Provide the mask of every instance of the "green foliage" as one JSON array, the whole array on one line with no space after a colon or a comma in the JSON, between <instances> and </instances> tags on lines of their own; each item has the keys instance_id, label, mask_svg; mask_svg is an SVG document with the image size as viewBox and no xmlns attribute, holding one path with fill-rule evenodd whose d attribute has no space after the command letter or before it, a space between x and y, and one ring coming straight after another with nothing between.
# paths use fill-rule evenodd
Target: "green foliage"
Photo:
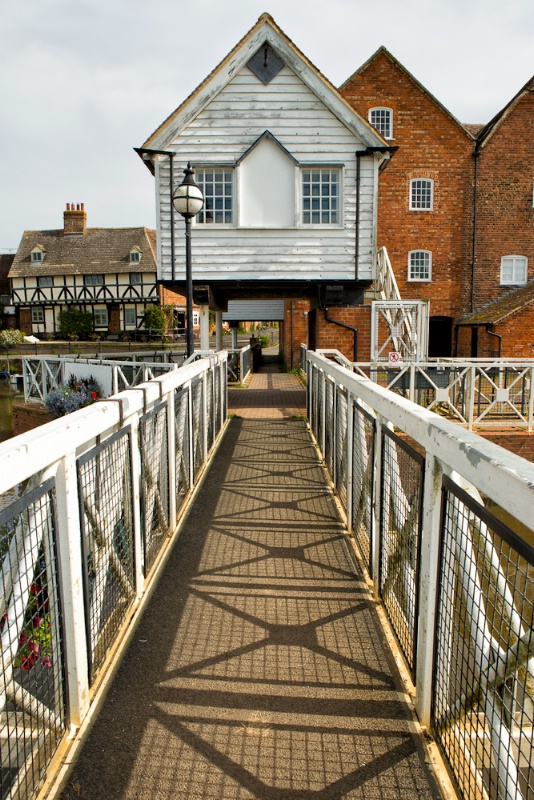
<instances>
[{"instance_id":1,"label":"green foliage","mask_svg":"<svg viewBox=\"0 0 534 800\"><path fill-rule=\"evenodd\" d=\"M82 312L78 310L62 310L59 315L59 330L61 338L75 340L81 338L87 338L94 328L94 322L93 315L89 312Z\"/></svg>"},{"instance_id":2,"label":"green foliage","mask_svg":"<svg viewBox=\"0 0 534 800\"><path fill-rule=\"evenodd\" d=\"M165 328L166 319L164 311L157 305L151 304L153 305L147 305L144 316L144 324L146 329L157 335L161 335Z\"/></svg>"},{"instance_id":3,"label":"green foliage","mask_svg":"<svg viewBox=\"0 0 534 800\"><path fill-rule=\"evenodd\" d=\"M24 333L20 330L8 328L0 331L0 346L7 350L16 346L17 345L22 343L24 339Z\"/></svg>"}]
</instances>

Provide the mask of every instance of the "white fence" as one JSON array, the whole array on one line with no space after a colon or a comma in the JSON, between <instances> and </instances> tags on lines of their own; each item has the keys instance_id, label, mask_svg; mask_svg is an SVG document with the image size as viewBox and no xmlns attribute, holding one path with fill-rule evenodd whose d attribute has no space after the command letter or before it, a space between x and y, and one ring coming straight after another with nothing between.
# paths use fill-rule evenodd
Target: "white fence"
<instances>
[{"instance_id":1,"label":"white fence","mask_svg":"<svg viewBox=\"0 0 534 800\"><path fill-rule=\"evenodd\" d=\"M460 796L470 800L531 800L534 796L534 761L533 738L534 710L534 535L531 528L534 503L534 465L355 373L319 353L307 352L306 361L309 421L346 515L358 551L384 607L414 683L415 704L422 723L431 729L454 776ZM489 498L500 508L499 519L484 507L483 498ZM526 526L525 538L517 534L519 524Z\"/></svg>"},{"instance_id":2,"label":"white fence","mask_svg":"<svg viewBox=\"0 0 534 800\"><path fill-rule=\"evenodd\" d=\"M0 444L0 492L6 503L0 514L0 603L2 662L0 682L1 800L33 797L70 727L78 727L87 715L106 666L149 583L155 567L227 422L226 356L224 352L197 361Z\"/></svg>"}]
</instances>

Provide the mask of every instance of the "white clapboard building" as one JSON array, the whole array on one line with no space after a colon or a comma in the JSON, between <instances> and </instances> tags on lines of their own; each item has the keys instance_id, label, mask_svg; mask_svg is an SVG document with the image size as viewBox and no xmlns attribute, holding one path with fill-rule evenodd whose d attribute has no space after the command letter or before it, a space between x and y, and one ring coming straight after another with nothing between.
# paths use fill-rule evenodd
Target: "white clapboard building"
<instances>
[{"instance_id":1,"label":"white clapboard building","mask_svg":"<svg viewBox=\"0 0 534 800\"><path fill-rule=\"evenodd\" d=\"M391 148L373 127L355 112L326 78L305 57L268 14L263 14L250 31L189 97L156 130L137 151L155 176L157 213L157 240L159 279L183 292L185 277L184 222L172 208L171 197L189 161L195 172L195 180L204 193L205 206L192 225L193 276L195 300L223 313L230 302L247 301L247 314L254 314L249 301L256 302L256 319L264 319L262 307L266 300L305 300L311 312L325 307L356 308L363 304L364 289L373 281L376 259L376 230L378 174L390 156ZM319 314L306 312L307 324L316 326ZM317 346L321 345L314 330L311 337Z\"/></svg>"}]
</instances>

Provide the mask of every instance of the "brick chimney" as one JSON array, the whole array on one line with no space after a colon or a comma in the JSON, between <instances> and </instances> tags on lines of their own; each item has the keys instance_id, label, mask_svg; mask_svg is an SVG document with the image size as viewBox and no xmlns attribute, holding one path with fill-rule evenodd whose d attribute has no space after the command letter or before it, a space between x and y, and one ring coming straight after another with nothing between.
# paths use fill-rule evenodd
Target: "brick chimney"
<instances>
[{"instance_id":1,"label":"brick chimney","mask_svg":"<svg viewBox=\"0 0 534 800\"><path fill-rule=\"evenodd\" d=\"M87 215L84 209L84 204L67 203L64 213L64 235L84 235L86 228L86 223Z\"/></svg>"}]
</instances>

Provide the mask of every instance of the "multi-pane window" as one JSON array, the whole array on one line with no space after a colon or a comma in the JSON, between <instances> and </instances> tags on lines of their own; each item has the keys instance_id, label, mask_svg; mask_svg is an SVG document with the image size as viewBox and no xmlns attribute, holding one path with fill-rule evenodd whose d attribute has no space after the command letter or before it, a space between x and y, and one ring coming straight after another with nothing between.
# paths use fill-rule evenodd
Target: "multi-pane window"
<instances>
[{"instance_id":1,"label":"multi-pane window","mask_svg":"<svg viewBox=\"0 0 534 800\"><path fill-rule=\"evenodd\" d=\"M141 259L141 255L139 251L137 250L132 250L130 253L130 263L139 263Z\"/></svg>"},{"instance_id":2,"label":"multi-pane window","mask_svg":"<svg viewBox=\"0 0 534 800\"><path fill-rule=\"evenodd\" d=\"M307 224L336 224L340 222L340 170L327 168L302 170L302 223Z\"/></svg>"},{"instance_id":3,"label":"multi-pane window","mask_svg":"<svg viewBox=\"0 0 534 800\"><path fill-rule=\"evenodd\" d=\"M409 252L408 276L408 280L413 281L430 281L431 277L432 255L430 251L420 250Z\"/></svg>"},{"instance_id":4,"label":"multi-pane window","mask_svg":"<svg viewBox=\"0 0 534 800\"><path fill-rule=\"evenodd\" d=\"M204 196L204 204L203 208L196 217L197 223L216 224L233 224L233 170L222 168L201 168L195 170L195 179Z\"/></svg>"},{"instance_id":5,"label":"multi-pane window","mask_svg":"<svg viewBox=\"0 0 534 800\"><path fill-rule=\"evenodd\" d=\"M31 261L34 263L39 263L43 261L43 253L41 250L37 249L32 251L31 256Z\"/></svg>"},{"instance_id":6,"label":"multi-pane window","mask_svg":"<svg viewBox=\"0 0 534 800\"><path fill-rule=\"evenodd\" d=\"M108 311L106 306L101 308L95 308L93 312L94 319L94 323L95 327L108 327Z\"/></svg>"},{"instance_id":7,"label":"multi-pane window","mask_svg":"<svg viewBox=\"0 0 534 800\"><path fill-rule=\"evenodd\" d=\"M43 308L39 307L33 307L31 310L31 319L32 323L44 323L44 312Z\"/></svg>"},{"instance_id":8,"label":"multi-pane window","mask_svg":"<svg viewBox=\"0 0 534 800\"><path fill-rule=\"evenodd\" d=\"M393 138L393 112L391 109L382 107L378 107L369 109L369 122L385 139L389 139Z\"/></svg>"},{"instance_id":9,"label":"multi-pane window","mask_svg":"<svg viewBox=\"0 0 534 800\"><path fill-rule=\"evenodd\" d=\"M104 276L100 274L86 274L85 277L85 284L89 286L102 286L104 283Z\"/></svg>"},{"instance_id":10,"label":"multi-pane window","mask_svg":"<svg viewBox=\"0 0 534 800\"><path fill-rule=\"evenodd\" d=\"M527 274L528 262L526 257L513 255L502 257L501 262L501 285L510 285L525 284L527 281Z\"/></svg>"},{"instance_id":11,"label":"multi-pane window","mask_svg":"<svg viewBox=\"0 0 534 800\"><path fill-rule=\"evenodd\" d=\"M53 277L51 276L38 276L37 283L38 281L38 287L41 288L52 287L53 285Z\"/></svg>"},{"instance_id":12,"label":"multi-pane window","mask_svg":"<svg viewBox=\"0 0 534 800\"><path fill-rule=\"evenodd\" d=\"M127 326L136 325L136 311L135 307L127 307L124 311L124 324Z\"/></svg>"},{"instance_id":13,"label":"multi-pane window","mask_svg":"<svg viewBox=\"0 0 534 800\"><path fill-rule=\"evenodd\" d=\"M430 179L415 179L410 181L410 210L433 210L433 181Z\"/></svg>"},{"instance_id":14,"label":"multi-pane window","mask_svg":"<svg viewBox=\"0 0 534 800\"><path fill-rule=\"evenodd\" d=\"M137 272L133 272L131 273L130 274L130 283L133 285L138 285L142 283L142 277L141 273Z\"/></svg>"}]
</instances>

